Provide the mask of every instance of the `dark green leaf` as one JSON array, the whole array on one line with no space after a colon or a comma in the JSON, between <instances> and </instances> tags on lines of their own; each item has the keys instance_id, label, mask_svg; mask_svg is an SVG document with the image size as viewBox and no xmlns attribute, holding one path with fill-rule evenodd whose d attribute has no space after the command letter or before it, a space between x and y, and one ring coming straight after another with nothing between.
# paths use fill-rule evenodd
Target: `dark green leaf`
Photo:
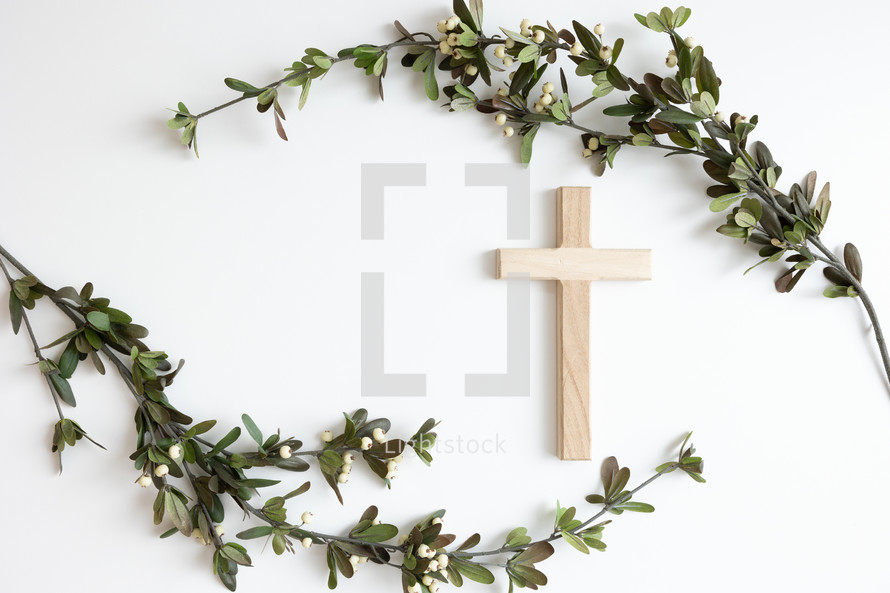
<instances>
[{"instance_id":1,"label":"dark green leaf","mask_svg":"<svg viewBox=\"0 0 890 593\"><path fill-rule=\"evenodd\" d=\"M237 538L246 540L259 538L273 534L274 528L270 526L257 526L241 532L236 535Z\"/></svg>"},{"instance_id":2,"label":"dark green leaf","mask_svg":"<svg viewBox=\"0 0 890 593\"><path fill-rule=\"evenodd\" d=\"M659 112L655 117L659 120L670 123L681 124L692 124L700 122L702 118L694 114L673 108Z\"/></svg>"},{"instance_id":3,"label":"dark green leaf","mask_svg":"<svg viewBox=\"0 0 890 593\"><path fill-rule=\"evenodd\" d=\"M241 431L240 427L235 427L214 446L212 450L205 455L205 459L214 456L233 443L240 437Z\"/></svg>"},{"instance_id":4,"label":"dark green leaf","mask_svg":"<svg viewBox=\"0 0 890 593\"><path fill-rule=\"evenodd\" d=\"M21 301L16 295L14 291L10 291L9 304L10 317L14 334L18 335L23 317L23 309Z\"/></svg>"},{"instance_id":5,"label":"dark green leaf","mask_svg":"<svg viewBox=\"0 0 890 593\"><path fill-rule=\"evenodd\" d=\"M248 433L261 448L263 444L263 438L262 433L255 423L249 415L245 413L242 416L242 421L247 430Z\"/></svg>"},{"instance_id":6,"label":"dark green leaf","mask_svg":"<svg viewBox=\"0 0 890 593\"><path fill-rule=\"evenodd\" d=\"M59 374L51 374L46 376L48 376L59 398L67 404L73 407L76 407L76 401L73 392L69 383L66 379Z\"/></svg>"}]
</instances>

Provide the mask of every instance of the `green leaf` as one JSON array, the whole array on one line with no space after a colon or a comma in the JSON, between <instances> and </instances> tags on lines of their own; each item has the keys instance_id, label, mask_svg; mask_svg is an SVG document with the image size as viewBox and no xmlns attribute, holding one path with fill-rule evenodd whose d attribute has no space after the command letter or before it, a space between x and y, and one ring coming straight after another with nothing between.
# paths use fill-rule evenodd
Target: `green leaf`
<instances>
[{"instance_id":1,"label":"green leaf","mask_svg":"<svg viewBox=\"0 0 890 593\"><path fill-rule=\"evenodd\" d=\"M425 88L427 96L430 100L437 100L439 96L439 90L435 74L436 68L430 63L425 72Z\"/></svg>"},{"instance_id":2,"label":"green leaf","mask_svg":"<svg viewBox=\"0 0 890 593\"><path fill-rule=\"evenodd\" d=\"M246 428L248 433L261 448L263 444L263 438L262 433L250 416L246 413L241 416L243 424Z\"/></svg>"},{"instance_id":3,"label":"green leaf","mask_svg":"<svg viewBox=\"0 0 890 593\"><path fill-rule=\"evenodd\" d=\"M486 567L466 560L459 560L455 558L451 561L450 566L454 568L464 577L482 584L492 584L495 580L494 575Z\"/></svg>"},{"instance_id":4,"label":"green leaf","mask_svg":"<svg viewBox=\"0 0 890 593\"><path fill-rule=\"evenodd\" d=\"M540 127L540 123L532 126L528 132L523 137L521 148L521 162L524 164L529 164L532 158L533 144L536 135Z\"/></svg>"},{"instance_id":5,"label":"green leaf","mask_svg":"<svg viewBox=\"0 0 890 593\"><path fill-rule=\"evenodd\" d=\"M98 311L92 311L87 314L87 320L92 326L101 331L109 331L111 327L109 316L105 313Z\"/></svg>"},{"instance_id":6,"label":"green leaf","mask_svg":"<svg viewBox=\"0 0 890 593\"><path fill-rule=\"evenodd\" d=\"M216 425L217 421L215 420L208 420L199 423L193 426L185 433L184 438L190 439L198 435L206 433L210 430Z\"/></svg>"},{"instance_id":7,"label":"green leaf","mask_svg":"<svg viewBox=\"0 0 890 593\"><path fill-rule=\"evenodd\" d=\"M267 525L265 526L257 526L246 530L236 534L237 538L246 540L259 538L273 534L274 528Z\"/></svg>"},{"instance_id":8,"label":"green leaf","mask_svg":"<svg viewBox=\"0 0 890 593\"><path fill-rule=\"evenodd\" d=\"M164 507L166 514L181 533L190 537L193 529L189 513L187 508L180 498L170 491L166 490L164 498Z\"/></svg>"},{"instance_id":9,"label":"green leaf","mask_svg":"<svg viewBox=\"0 0 890 593\"><path fill-rule=\"evenodd\" d=\"M739 238L743 239L747 238L747 229L742 228L737 225L728 223L721 226L717 228L717 232L726 236L733 238Z\"/></svg>"},{"instance_id":10,"label":"green leaf","mask_svg":"<svg viewBox=\"0 0 890 593\"><path fill-rule=\"evenodd\" d=\"M832 286L824 290L823 295L828 298L833 298L848 297L848 286ZM50 377L54 377L51 374Z\"/></svg>"},{"instance_id":11,"label":"green leaf","mask_svg":"<svg viewBox=\"0 0 890 593\"><path fill-rule=\"evenodd\" d=\"M696 82L699 92L708 92L713 99L715 105L719 103L719 80L714 70L712 62L706 57L702 56L699 66Z\"/></svg>"},{"instance_id":12,"label":"green leaf","mask_svg":"<svg viewBox=\"0 0 890 593\"><path fill-rule=\"evenodd\" d=\"M651 145L654 140L652 137L645 133L638 133L633 136L632 141L632 145L643 147Z\"/></svg>"},{"instance_id":13,"label":"green leaf","mask_svg":"<svg viewBox=\"0 0 890 593\"><path fill-rule=\"evenodd\" d=\"M522 564L531 565L547 559L555 552L551 544L547 542L537 542L519 554L516 558L511 561L511 564Z\"/></svg>"},{"instance_id":14,"label":"green leaf","mask_svg":"<svg viewBox=\"0 0 890 593\"><path fill-rule=\"evenodd\" d=\"M205 455L205 459L209 458L214 456L233 443L240 437L241 431L240 427L235 427L225 436Z\"/></svg>"},{"instance_id":15,"label":"green leaf","mask_svg":"<svg viewBox=\"0 0 890 593\"><path fill-rule=\"evenodd\" d=\"M683 7L678 7L674 12L674 18L672 26L676 29L682 26L690 17L692 13L691 9Z\"/></svg>"},{"instance_id":16,"label":"green leaf","mask_svg":"<svg viewBox=\"0 0 890 593\"><path fill-rule=\"evenodd\" d=\"M232 78L227 78L223 81L230 89L244 93L249 96L252 95L256 95L261 94L262 90L250 84L240 80Z\"/></svg>"},{"instance_id":17,"label":"green leaf","mask_svg":"<svg viewBox=\"0 0 890 593\"><path fill-rule=\"evenodd\" d=\"M659 112L655 117L659 120L669 123L684 124L694 124L700 122L703 118L697 115L674 108L668 108L670 109Z\"/></svg>"},{"instance_id":18,"label":"green leaf","mask_svg":"<svg viewBox=\"0 0 890 593\"><path fill-rule=\"evenodd\" d=\"M575 535L567 531L560 531L561 535L564 540L577 550L585 554L589 554L589 549L582 539Z\"/></svg>"},{"instance_id":19,"label":"green leaf","mask_svg":"<svg viewBox=\"0 0 890 593\"><path fill-rule=\"evenodd\" d=\"M646 17L646 21L648 28L656 32L662 32L666 31L665 27L660 21L660 15L654 12L649 12Z\"/></svg>"},{"instance_id":20,"label":"green leaf","mask_svg":"<svg viewBox=\"0 0 890 593\"><path fill-rule=\"evenodd\" d=\"M252 478L253 479L247 479L241 480L237 482L238 486L251 489L270 487L279 484L280 480Z\"/></svg>"},{"instance_id":21,"label":"green leaf","mask_svg":"<svg viewBox=\"0 0 890 593\"><path fill-rule=\"evenodd\" d=\"M633 512L650 513L654 512L655 508L651 505L646 503L631 501L623 503L619 506L620 509Z\"/></svg>"},{"instance_id":22,"label":"green leaf","mask_svg":"<svg viewBox=\"0 0 890 593\"><path fill-rule=\"evenodd\" d=\"M23 318L23 309L21 301L17 296L14 291L10 290L9 307L11 321L14 334L18 335Z\"/></svg>"},{"instance_id":23,"label":"green leaf","mask_svg":"<svg viewBox=\"0 0 890 593\"><path fill-rule=\"evenodd\" d=\"M379 524L371 526L364 530L357 533L353 534L354 537L372 543L381 543L392 539L397 536L399 531L396 526L387 524Z\"/></svg>"},{"instance_id":24,"label":"green leaf","mask_svg":"<svg viewBox=\"0 0 890 593\"><path fill-rule=\"evenodd\" d=\"M624 104L620 105L611 106L603 110L604 115L619 117L634 116L643 112L647 109L646 108L635 104Z\"/></svg>"},{"instance_id":25,"label":"green leaf","mask_svg":"<svg viewBox=\"0 0 890 593\"><path fill-rule=\"evenodd\" d=\"M540 47L534 43L523 48L517 56L517 60L521 63L531 62L539 58L540 52Z\"/></svg>"},{"instance_id":26,"label":"green leaf","mask_svg":"<svg viewBox=\"0 0 890 593\"><path fill-rule=\"evenodd\" d=\"M66 379L59 374L51 374L46 376L48 376L52 384L54 389L61 400L72 407L76 407L76 401L73 392L69 383Z\"/></svg>"},{"instance_id":27,"label":"green leaf","mask_svg":"<svg viewBox=\"0 0 890 593\"><path fill-rule=\"evenodd\" d=\"M473 18L473 21L475 25L475 31L478 32L482 30L484 13L483 6L483 0L470 0L469 5L469 11Z\"/></svg>"},{"instance_id":28,"label":"green leaf","mask_svg":"<svg viewBox=\"0 0 890 593\"><path fill-rule=\"evenodd\" d=\"M246 566L251 566L251 560L244 547L234 543L230 542L224 545L220 550L222 555L239 565Z\"/></svg>"}]
</instances>

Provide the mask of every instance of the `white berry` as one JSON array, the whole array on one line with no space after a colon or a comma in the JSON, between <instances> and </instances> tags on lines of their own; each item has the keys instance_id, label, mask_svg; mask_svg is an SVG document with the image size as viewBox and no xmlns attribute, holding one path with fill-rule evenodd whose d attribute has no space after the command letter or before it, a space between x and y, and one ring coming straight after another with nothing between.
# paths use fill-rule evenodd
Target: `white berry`
<instances>
[{"instance_id":1,"label":"white berry","mask_svg":"<svg viewBox=\"0 0 890 593\"><path fill-rule=\"evenodd\" d=\"M451 33L448 37L447 39L447 43L451 46L456 46L460 45L459 35L455 33Z\"/></svg>"},{"instance_id":2,"label":"white berry","mask_svg":"<svg viewBox=\"0 0 890 593\"><path fill-rule=\"evenodd\" d=\"M499 59L503 59L506 56L505 47L501 45L500 45L495 48L494 52L494 56Z\"/></svg>"},{"instance_id":3,"label":"white berry","mask_svg":"<svg viewBox=\"0 0 890 593\"><path fill-rule=\"evenodd\" d=\"M445 554L440 554L436 559L439 569L444 569L448 567L449 561L449 557Z\"/></svg>"},{"instance_id":4,"label":"white berry","mask_svg":"<svg viewBox=\"0 0 890 593\"><path fill-rule=\"evenodd\" d=\"M389 472L393 472L397 470L398 466L398 465L395 461L391 460L387 463L387 469Z\"/></svg>"},{"instance_id":5,"label":"white berry","mask_svg":"<svg viewBox=\"0 0 890 593\"><path fill-rule=\"evenodd\" d=\"M601 36L604 34L605 30L605 26L601 23L597 24L593 29L594 34Z\"/></svg>"},{"instance_id":6,"label":"white berry","mask_svg":"<svg viewBox=\"0 0 890 593\"><path fill-rule=\"evenodd\" d=\"M182 453L182 449L180 445L174 443L168 450L168 454L170 458L175 460L181 457Z\"/></svg>"},{"instance_id":7,"label":"white berry","mask_svg":"<svg viewBox=\"0 0 890 593\"><path fill-rule=\"evenodd\" d=\"M588 148L592 151L596 151L599 147L599 141L597 137L591 137L588 141Z\"/></svg>"},{"instance_id":8,"label":"white berry","mask_svg":"<svg viewBox=\"0 0 890 593\"><path fill-rule=\"evenodd\" d=\"M279 450L279 456L283 459L289 459L292 455L292 450L290 446L284 445Z\"/></svg>"},{"instance_id":9,"label":"white berry","mask_svg":"<svg viewBox=\"0 0 890 593\"><path fill-rule=\"evenodd\" d=\"M452 51L451 48L446 41L442 41L439 45L439 51L444 54L448 54Z\"/></svg>"},{"instance_id":10,"label":"white berry","mask_svg":"<svg viewBox=\"0 0 890 593\"><path fill-rule=\"evenodd\" d=\"M225 533L225 529L223 525L219 524L215 526L215 532L216 532L218 536L222 537Z\"/></svg>"},{"instance_id":11,"label":"white berry","mask_svg":"<svg viewBox=\"0 0 890 593\"><path fill-rule=\"evenodd\" d=\"M308 537L301 539L301 543L302 547L307 549L311 547L313 543L312 539Z\"/></svg>"},{"instance_id":12,"label":"white berry","mask_svg":"<svg viewBox=\"0 0 890 593\"><path fill-rule=\"evenodd\" d=\"M534 34L532 40L536 43L540 44L541 43L545 40L545 35L543 31L541 30L537 30Z\"/></svg>"},{"instance_id":13,"label":"white berry","mask_svg":"<svg viewBox=\"0 0 890 593\"><path fill-rule=\"evenodd\" d=\"M471 64L467 65L466 70L467 75L471 76L475 76L478 72L478 68L475 64Z\"/></svg>"},{"instance_id":14,"label":"white berry","mask_svg":"<svg viewBox=\"0 0 890 593\"><path fill-rule=\"evenodd\" d=\"M371 438L367 437L362 437L361 442L361 448L362 450L366 450L370 449L373 445L373 442Z\"/></svg>"},{"instance_id":15,"label":"white berry","mask_svg":"<svg viewBox=\"0 0 890 593\"><path fill-rule=\"evenodd\" d=\"M534 110L538 113L543 113L544 109L544 107L540 102L536 102L534 106Z\"/></svg>"},{"instance_id":16,"label":"white berry","mask_svg":"<svg viewBox=\"0 0 890 593\"><path fill-rule=\"evenodd\" d=\"M582 44L579 42L577 42L572 45L570 52L573 56L578 56L582 53L584 49Z\"/></svg>"},{"instance_id":17,"label":"white berry","mask_svg":"<svg viewBox=\"0 0 890 593\"><path fill-rule=\"evenodd\" d=\"M333 434L330 430L326 430L321 433L321 440L326 443L331 442L333 439Z\"/></svg>"},{"instance_id":18,"label":"white berry","mask_svg":"<svg viewBox=\"0 0 890 593\"><path fill-rule=\"evenodd\" d=\"M422 578L421 583L422 581L423 585L428 587L432 584L433 580L431 576L426 575Z\"/></svg>"},{"instance_id":19,"label":"white berry","mask_svg":"<svg viewBox=\"0 0 890 593\"><path fill-rule=\"evenodd\" d=\"M432 519L431 524L434 525L439 525L443 524L443 520L439 517L436 517Z\"/></svg>"},{"instance_id":20,"label":"white berry","mask_svg":"<svg viewBox=\"0 0 890 593\"><path fill-rule=\"evenodd\" d=\"M433 581L429 587L430 593L438 593L439 589L440 589L440 585L439 581Z\"/></svg>"},{"instance_id":21,"label":"white berry","mask_svg":"<svg viewBox=\"0 0 890 593\"><path fill-rule=\"evenodd\" d=\"M592 156L593 152L593 151L588 148L582 151L582 156L585 158L589 158Z\"/></svg>"},{"instance_id":22,"label":"white berry","mask_svg":"<svg viewBox=\"0 0 890 593\"><path fill-rule=\"evenodd\" d=\"M385 479L390 480L394 479L396 477L396 473L394 471L390 471L385 475Z\"/></svg>"},{"instance_id":23,"label":"white berry","mask_svg":"<svg viewBox=\"0 0 890 593\"><path fill-rule=\"evenodd\" d=\"M426 557L430 550L429 546L426 544L422 544L417 548L416 553L416 555L422 558Z\"/></svg>"},{"instance_id":24,"label":"white berry","mask_svg":"<svg viewBox=\"0 0 890 593\"><path fill-rule=\"evenodd\" d=\"M502 87L498 89L497 94L504 97L508 96L509 92L508 88Z\"/></svg>"},{"instance_id":25,"label":"white berry","mask_svg":"<svg viewBox=\"0 0 890 593\"><path fill-rule=\"evenodd\" d=\"M496 124L500 126L505 124L507 120L506 114L500 113L496 115L495 120Z\"/></svg>"},{"instance_id":26,"label":"white berry","mask_svg":"<svg viewBox=\"0 0 890 593\"><path fill-rule=\"evenodd\" d=\"M512 67L513 63L513 58L509 56L506 56L503 60L503 65L508 68Z\"/></svg>"},{"instance_id":27,"label":"white berry","mask_svg":"<svg viewBox=\"0 0 890 593\"><path fill-rule=\"evenodd\" d=\"M408 593L420 593L421 591L421 586L419 582L415 582L415 584L407 588Z\"/></svg>"},{"instance_id":28,"label":"white berry","mask_svg":"<svg viewBox=\"0 0 890 593\"><path fill-rule=\"evenodd\" d=\"M451 16L446 22L446 29L450 31L456 28L460 23L460 19L456 16Z\"/></svg>"},{"instance_id":29,"label":"white berry","mask_svg":"<svg viewBox=\"0 0 890 593\"><path fill-rule=\"evenodd\" d=\"M437 24L437 30L441 33L445 33L447 29L446 21L444 20L439 20Z\"/></svg>"},{"instance_id":30,"label":"white berry","mask_svg":"<svg viewBox=\"0 0 890 593\"><path fill-rule=\"evenodd\" d=\"M675 50L670 50L666 58L665 63L667 67L672 68L676 67L678 63L678 59Z\"/></svg>"},{"instance_id":31,"label":"white berry","mask_svg":"<svg viewBox=\"0 0 890 593\"><path fill-rule=\"evenodd\" d=\"M612 57L613 51L611 47L607 45L601 47L599 53L599 57L603 60L607 60Z\"/></svg>"},{"instance_id":32,"label":"white berry","mask_svg":"<svg viewBox=\"0 0 890 593\"><path fill-rule=\"evenodd\" d=\"M695 38L690 36L690 37L685 38L684 43L687 47L691 49L697 46L697 42L696 42Z\"/></svg>"},{"instance_id":33,"label":"white berry","mask_svg":"<svg viewBox=\"0 0 890 593\"><path fill-rule=\"evenodd\" d=\"M301 519L302 523L305 524L311 524L314 518L314 514L310 512L307 511L302 514Z\"/></svg>"},{"instance_id":34,"label":"white berry","mask_svg":"<svg viewBox=\"0 0 890 593\"><path fill-rule=\"evenodd\" d=\"M140 487L145 488L152 484L152 479L148 475L142 474L137 481L137 483Z\"/></svg>"},{"instance_id":35,"label":"white berry","mask_svg":"<svg viewBox=\"0 0 890 593\"><path fill-rule=\"evenodd\" d=\"M337 479L339 483L344 484L346 484L349 480L349 474L348 472L344 472L339 474Z\"/></svg>"},{"instance_id":36,"label":"white berry","mask_svg":"<svg viewBox=\"0 0 890 593\"><path fill-rule=\"evenodd\" d=\"M355 456L353 453L349 452L345 452L342 456L342 460L344 464L348 465L352 464L355 460Z\"/></svg>"},{"instance_id":37,"label":"white berry","mask_svg":"<svg viewBox=\"0 0 890 593\"><path fill-rule=\"evenodd\" d=\"M161 464L156 466L154 470L154 476L161 478L165 476L169 473L169 467L165 464Z\"/></svg>"},{"instance_id":38,"label":"white berry","mask_svg":"<svg viewBox=\"0 0 890 593\"><path fill-rule=\"evenodd\" d=\"M507 49L511 49L515 47L515 41L511 38L507 38L504 43L504 45Z\"/></svg>"},{"instance_id":39,"label":"white berry","mask_svg":"<svg viewBox=\"0 0 890 593\"><path fill-rule=\"evenodd\" d=\"M544 93L539 100L539 104L540 103L545 106L552 104L553 100L553 96L548 93Z\"/></svg>"},{"instance_id":40,"label":"white berry","mask_svg":"<svg viewBox=\"0 0 890 593\"><path fill-rule=\"evenodd\" d=\"M714 119L717 123L721 123L725 121L725 116L722 111L717 111L714 115Z\"/></svg>"},{"instance_id":41,"label":"white berry","mask_svg":"<svg viewBox=\"0 0 890 593\"><path fill-rule=\"evenodd\" d=\"M510 137L514 135L514 129L510 126L506 126L503 131L503 135L506 137Z\"/></svg>"},{"instance_id":42,"label":"white berry","mask_svg":"<svg viewBox=\"0 0 890 593\"><path fill-rule=\"evenodd\" d=\"M378 427L373 430L372 435L373 439L379 443L384 443L386 439L385 438L386 433L383 429Z\"/></svg>"},{"instance_id":43,"label":"white berry","mask_svg":"<svg viewBox=\"0 0 890 593\"><path fill-rule=\"evenodd\" d=\"M555 89L555 85L552 83L548 82L543 85L542 88L543 93L548 94L552 93Z\"/></svg>"}]
</instances>

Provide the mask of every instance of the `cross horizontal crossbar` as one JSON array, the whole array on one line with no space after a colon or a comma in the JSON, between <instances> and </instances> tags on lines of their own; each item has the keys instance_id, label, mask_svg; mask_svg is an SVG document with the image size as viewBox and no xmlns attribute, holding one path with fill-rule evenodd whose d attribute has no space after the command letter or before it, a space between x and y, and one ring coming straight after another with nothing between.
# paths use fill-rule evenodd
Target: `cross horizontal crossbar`
<instances>
[{"instance_id":1,"label":"cross horizontal crossbar","mask_svg":"<svg viewBox=\"0 0 890 593\"><path fill-rule=\"evenodd\" d=\"M497 276L500 280L511 274L528 274L530 278L543 280L630 281L651 280L651 250L645 250L573 248L564 248L498 249Z\"/></svg>"}]
</instances>

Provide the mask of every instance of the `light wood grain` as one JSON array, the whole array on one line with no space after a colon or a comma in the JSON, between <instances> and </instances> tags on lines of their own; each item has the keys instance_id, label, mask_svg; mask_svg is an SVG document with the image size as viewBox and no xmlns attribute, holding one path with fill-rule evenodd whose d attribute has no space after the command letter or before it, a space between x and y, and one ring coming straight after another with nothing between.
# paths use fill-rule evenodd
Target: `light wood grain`
<instances>
[{"instance_id":1,"label":"light wood grain","mask_svg":"<svg viewBox=\"0 0 890 593\"><path fill-rule=\"evenodd\" d=\"M601 281L605 280L622 281L634 281L651 280L651 250L639 250L598 249L563 247L559 248L527 249L499 249L497 255L497 278L504 278L511 274L528 274L531 279L556 280Z\"/></svg>"},{"instance_id":2,"label":"light wood grain","mask_svg":"<svg viewBox=\"0 0 890 593\"><path fill-rule=\"evenodd\" d=\"M497 278L505 278L512 274L527 274L531 279L557 280L557 453L561 460L589 460L591 456L590 407L590 282L606 280L651 280L651 250L592 249L590 243L590 188L576 187L560 187L557 192L557 248L531 249L498 249L497 254Z\"/></svg>"}]
</instances>

